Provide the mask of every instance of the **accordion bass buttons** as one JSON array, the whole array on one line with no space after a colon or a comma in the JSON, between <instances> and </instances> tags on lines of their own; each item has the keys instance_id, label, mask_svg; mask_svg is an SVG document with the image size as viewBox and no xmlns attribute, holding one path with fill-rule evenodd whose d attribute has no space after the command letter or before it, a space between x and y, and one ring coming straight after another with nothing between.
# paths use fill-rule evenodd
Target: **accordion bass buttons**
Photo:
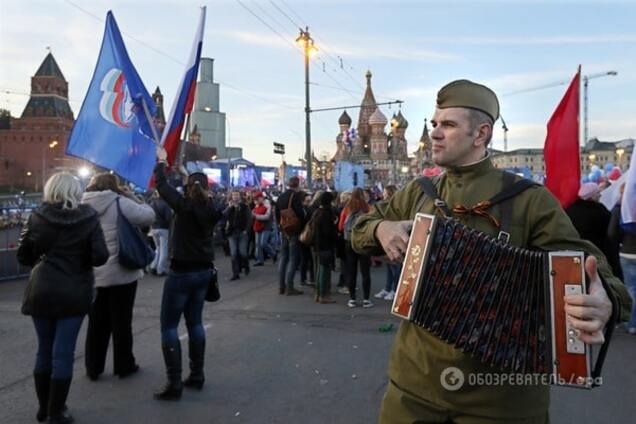
<instances>
[{"instance_id":1,"label":"accordion bass buttons","mask_svg":"<svg viewBox=\"0 0 636 424\"><path fill-rule=\"evenodd\" d=\"M585 355L585 344L576 337L576 333L575 329L570 326L566 320L566 325L567 343L566 350L568 353ZM565 294L567 295L582 294L582 286L577 284L565 284Z\"/></svg>"}]
</instances>

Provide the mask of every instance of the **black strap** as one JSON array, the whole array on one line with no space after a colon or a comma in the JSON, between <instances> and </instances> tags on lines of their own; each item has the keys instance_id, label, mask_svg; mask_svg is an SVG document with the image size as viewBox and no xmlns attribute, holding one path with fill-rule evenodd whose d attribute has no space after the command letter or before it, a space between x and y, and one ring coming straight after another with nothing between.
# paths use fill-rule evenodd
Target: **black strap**
<instances>
[{"instance_id":1,"label":"black strap","mask_svg":"<svg viewBox=\"0 0 636 424\"><path fill-rule=\"evenodd\" d=\"M505 185L508 178L514 180L515 175L508 172L504 172L504 189L489 200L491 206L505 201L516 196L530 187L537 186L538 184L531 180L526 179L522 179L511 185L507 187Z\"/></svg>"},{"instance_id":2,"label":"black strap","mask_svg":"<svg viewBox=\"0 0 636 424\"><path fill-rule=\"evenodd\" d=\"M417 209L419 211L423 205L426 197L433 199L436 207L442 210L447 217L451 217L452 213L446 204L439 196L436 186L441 177L437 176L432 180L426 177L420 177L417 181L424 194L420 199Z\"/></svg>"},{"instance_id":3,"label":"black strap","mask_svg":"<svg viewBox=\"0 0 636 424\"><path fill-rule=\"evenodd\" d=\"M510 227L512 219L513 206L514 202L510 199L512 201L504 201L500 200L499 208L500 210L500 229L499 238L507 242L510 236ZM505 172L501 175L503 180L502 187L502 191L495 196L493 198L494 199L503 193L507 193L514 184L515 175L509 172ZM492 198L491 202L492 205Z\"/></svg>"},{"instance_id":4,"label":"black strap","mask_svg":"<svg viewBox=\"0 0 636 424\"><path fill-rule=\"evenodd\" d=\"M600 376L611 338L615 327L620 320L621 310L621 305L612 291L605 279L599 274L603 286L612 305L612 314L606 324L604 334L605 339L599 350L594 366L591 373L592 379L592 387L600 386Z\"/></svg>"}]
</instances>

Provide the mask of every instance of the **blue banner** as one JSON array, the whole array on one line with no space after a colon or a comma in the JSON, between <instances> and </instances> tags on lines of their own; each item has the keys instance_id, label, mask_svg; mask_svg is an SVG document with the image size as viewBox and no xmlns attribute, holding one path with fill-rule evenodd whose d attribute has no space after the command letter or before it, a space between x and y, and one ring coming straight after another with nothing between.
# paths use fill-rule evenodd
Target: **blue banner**
<instances>
[{"instance_id":1,"label":"blue banner","mask_svg":"<svg viewBox=\"0 0 636 424\"><path fill-rule=\"evenodd\" d=\"M120 176L138 186L147 187L156 159L156 147L152 139L151 124L144 113L143 102L147 107L150 115L154 116L156 112L155 104L130 60L113 14L108 11L104 36L96 67L87 93L69 138L66 153L83 159L113 171Z\"/></svg>"}]
</instances>

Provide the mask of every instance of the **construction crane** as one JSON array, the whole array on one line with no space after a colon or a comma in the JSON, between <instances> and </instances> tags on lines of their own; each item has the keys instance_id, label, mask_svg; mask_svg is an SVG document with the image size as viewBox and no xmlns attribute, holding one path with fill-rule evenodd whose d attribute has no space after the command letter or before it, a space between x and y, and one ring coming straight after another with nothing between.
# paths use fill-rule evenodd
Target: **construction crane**
<instances>
[{"instance_id":1,"label":"construction crane","mask_svg":"<svg viewBox=\"0 0 636 424\"><path fill-rule=\"evenodd\" d=\"M582 76L584 89L583 91L584 119L584 126L583 141L585 144L588 140L589 117L588 108L588 90L589 80L592 79L608 76L615 76L619 74L615 69L608 71ZM503 96L514 95L529 92L555 87L568 84L571 81L565 80L541 86L504 93ZM506 146L506 139L505 139L507 128L504 128L504 143Z\"/></svg>"}]
</instances>

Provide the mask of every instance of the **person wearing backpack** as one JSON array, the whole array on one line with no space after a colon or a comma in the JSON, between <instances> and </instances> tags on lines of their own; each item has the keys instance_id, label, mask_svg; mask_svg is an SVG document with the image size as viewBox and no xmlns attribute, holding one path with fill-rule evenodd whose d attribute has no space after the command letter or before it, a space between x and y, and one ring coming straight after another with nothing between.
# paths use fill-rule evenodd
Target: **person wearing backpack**
<instances>
[{"instance_id":1,"label":"person wearing backpack","mask_svg":"<svg viewBox=\"0 0 636 424\"><path fill-rule=\"evenodd\" d=\"M288 180L288 189L283 193L279 197L276 204L276 219L279 224L282 241L281 246L279 266L279 294L290 296L303 294L303 290L298 290L294 288L294 277L300 262L300 245L299 236L306 222L305 214L302 202L304 196L300 190L300 182L298 177L294 176Z\"/></svg>"}]
</instances>

